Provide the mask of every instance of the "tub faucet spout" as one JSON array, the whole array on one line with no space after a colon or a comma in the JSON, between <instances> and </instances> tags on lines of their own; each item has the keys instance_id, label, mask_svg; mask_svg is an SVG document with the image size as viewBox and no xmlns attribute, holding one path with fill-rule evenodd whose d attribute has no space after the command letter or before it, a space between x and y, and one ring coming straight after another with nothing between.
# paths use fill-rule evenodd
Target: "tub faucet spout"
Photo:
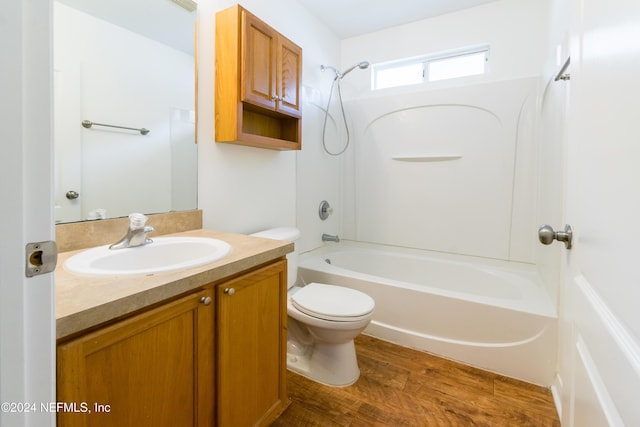
<instances>
[{"instance_id":1,"label":"tub faucet spout","mask_svg":"<svg viewBox=\"0 0 640 427\"><path fill-rule=\"evenodd\" d=\"M129 229L124 237L117 242L108 247L113 250L118 249L128 248L145 245L153 242L152 239L147 238L147 234L148 234L154 231L153 227L144 225L148 218L145 215L137 213L133 213L129 215L130 223Z\"/></svg>"},{"instance_id":2,"label":"tub faucet spout","mask_svg":"<svg viewBox=\"0 0 640 427\"><path fill-rule=\"evenodd\" d=\"M330 242L328 241L339 243L340 239L339 239L338 235L334 235L324 234L322 236L322 241L325 242Z\"/></svg>"}]
</instances>

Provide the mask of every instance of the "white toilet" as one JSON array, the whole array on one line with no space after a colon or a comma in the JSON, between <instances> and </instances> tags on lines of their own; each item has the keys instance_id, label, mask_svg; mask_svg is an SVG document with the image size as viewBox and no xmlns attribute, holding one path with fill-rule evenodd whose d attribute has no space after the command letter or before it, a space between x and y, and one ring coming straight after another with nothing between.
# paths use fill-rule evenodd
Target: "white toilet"
<instances>
[{"instance_id":1,"label":"white toilet","mask_svg":"<svg viewBox=\"0 0 640 427\"><path fill-rule=\"evenodd\" d=\"M347 386L353 384L359 377L360 373L357 362L353 339L364 330L371 320L375 303L371 297L359 291L343 287L317 283L311 283L301 287L294 285L297 278L298 254L297 249L288 255L288 318L287 367L291 370L318 382L333 386ZM295 242L300 236L299 230L291 227L279 227L252 234L252 236Z\"/></svg>"}]
</instances>

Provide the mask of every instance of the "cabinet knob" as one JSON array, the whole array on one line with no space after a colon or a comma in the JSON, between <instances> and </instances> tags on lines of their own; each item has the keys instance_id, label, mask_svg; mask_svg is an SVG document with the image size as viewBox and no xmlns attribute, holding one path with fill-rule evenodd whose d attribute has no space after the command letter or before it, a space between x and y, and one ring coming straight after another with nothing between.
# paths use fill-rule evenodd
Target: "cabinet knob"
<instances>
[{"instance_id":1,"label":"cabinet knob","mask_svg":"<svg viewBox=\"0 0 640 427\"><path fill-rule=\"evenodd\" d=\"M233 288L225 288L224 293L230 296L235 294L235 289Z\"/></svg>"},{"instance_id":2,"label":"cabinet knob","mask_svg":"<svg viewBox=\"0 0 640 427\"><path fill-rule=\"evenodd\" d=\"M209 305L212 301L212 298L208 296L204 297L201 297L200 302L205 305Z\"/></svg>"}]
</instances>

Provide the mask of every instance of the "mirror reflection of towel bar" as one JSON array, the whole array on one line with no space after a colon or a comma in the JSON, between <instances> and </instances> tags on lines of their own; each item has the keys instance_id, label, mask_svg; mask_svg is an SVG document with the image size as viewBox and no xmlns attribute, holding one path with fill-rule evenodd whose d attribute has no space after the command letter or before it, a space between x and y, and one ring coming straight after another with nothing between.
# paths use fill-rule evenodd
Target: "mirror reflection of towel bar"
<instances>
[{"instance_id":1,"label":"mirror reflection of towel bar","mask_svg":"<svg viewBox=\"0 0 640 427\"><path fill-rule=\"evenodd\" d=\"M148 134L151 131L145 128L134 128L121 126L113 125L98 123L87 120L83 120L81 124L82 124L82 126L88 129L92 127L93 125L100 126L124 129L137 131L144 135Z\"/></svg>"},{"instance_id":2,"label":"mirror reflection of towel bar","mask_svg":"<svg viewBox=\"0 0 640 427\"><path fill-rule=\"evenodd\" d=\"M564 64L560 70L557 74L554 79L554 81L565 80L570 80L570 74L565 72L566 71L570 64L570 57L567 57L567 58Z\"/></svg>"}]
</instances>

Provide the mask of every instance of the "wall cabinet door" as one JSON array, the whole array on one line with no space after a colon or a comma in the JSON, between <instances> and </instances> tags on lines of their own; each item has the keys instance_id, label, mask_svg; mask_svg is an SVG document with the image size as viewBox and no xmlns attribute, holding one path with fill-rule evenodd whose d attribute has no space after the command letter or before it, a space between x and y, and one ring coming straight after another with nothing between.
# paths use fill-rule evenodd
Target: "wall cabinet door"
<instances>
[{"instance_id":1,"label":"wall cabinet door","mask_svg":"<svg viewBox=\"0 0 640 427\"><path fill-rule=\"evenodd\" d=\"M241 78L243 80L241 100L294 117L300 117L300 89L301 81L302 49L273 29L268 25L244 9L242 15L242 26L243 30Z\"/></svg>"},{"instance_id":2,"label":"wall cabinet door","mask_svg":"<svg viewBox=\"0 0 640 427\"><path fill-rule=\"evenodd\" d=\"M284 37L280 36L278 46L278 53L277 57L278 61L277 80L278 92L278 110L289 115L296 117L301 117L300 95L301 81L302 53L302 49Z\"/></svg>"},{"instance_id":3,"label":"wall cabinet door","mask_svg":"<svg viewBox=\"0 0 640 427\"><path fill-rule=\"evenodd\" d=\"M243 11L242 16L243 40L243 46L241 70L242 87L241 100L269 109L276 110L277 104L276 84L278 40L277 32L248 12Z\"/></svg>"},{"instance_id":4,"label":"wall cabinet door","mask_svg":"<svg viewBox=\"0 0 640 427\"><path fill-rule=\"evenodd\" d=\"M217 306L218 357L217 362L217 389L218 425L239 427L270 424L287 407L286 382L286 261L284 260L217 286L216 296Z\"/></svg>"},{"instance_id":5,"label":"wall cabinet door","mask_svg":"<svg viewBox=\"0 0 640 427\"><path fill-rule=\"evenodd\" d=\"M214 317L213 290L205 290L177 300L58 345L57 354L57 401L75 404L71 408L79 412L58 411L58 426L214 426Z\"/></svg>"}]
</instances>

